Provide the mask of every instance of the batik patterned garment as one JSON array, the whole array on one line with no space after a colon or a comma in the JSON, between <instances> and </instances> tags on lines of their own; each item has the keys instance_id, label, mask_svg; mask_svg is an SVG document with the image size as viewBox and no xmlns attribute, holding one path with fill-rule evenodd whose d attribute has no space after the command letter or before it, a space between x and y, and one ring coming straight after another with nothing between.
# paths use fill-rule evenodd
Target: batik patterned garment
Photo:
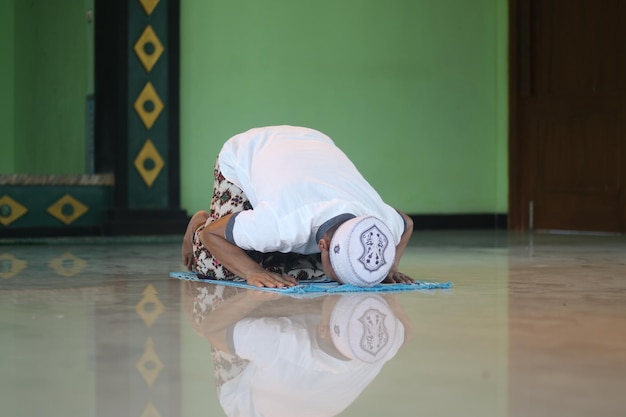
<instances>
[{"instance_id":1,"label":"batik patterned garment","mask_svg":"<svg viewBox=\"0 0 626 417\"><path fill-rule=\"evenodd\" d=\"M214 172L214 178L213 195L207 222L196 230L193 237L194 271L212 279L220 279L234 280L239 278L220 263L202 244L199 237L200 232L210 223L230 214L252 209L252 205L242 190L223 176L220 169L218 160L215 165ZM275 252L271 253L263 253L252 251L247 251L248 255L254 260L269 271L292 276L302 281L320 278L324 275L319 254L305 255Z\"/></svg>"}]
</instances>

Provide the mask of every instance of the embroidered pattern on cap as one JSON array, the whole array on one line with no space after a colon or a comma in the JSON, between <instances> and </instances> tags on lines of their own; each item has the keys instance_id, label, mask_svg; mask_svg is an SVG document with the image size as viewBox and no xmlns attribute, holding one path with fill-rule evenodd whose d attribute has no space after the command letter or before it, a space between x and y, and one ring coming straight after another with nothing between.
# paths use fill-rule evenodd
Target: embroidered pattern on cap
<instances>
[{"instance_id":1,"label":"embroidered pattern on cap","mask_svg":"<svg viewBox=\"0 0 626 417\"><path fill-rule=\"evenodd\" d=\"M358 260L361 262L365 269L369 270L371 272L375 271L387 263L384 257L384 252L388 244L388 238L375 226L373 226L361 234L360 239L364 251L362 255Z\"/></svg>"}]
</instances>

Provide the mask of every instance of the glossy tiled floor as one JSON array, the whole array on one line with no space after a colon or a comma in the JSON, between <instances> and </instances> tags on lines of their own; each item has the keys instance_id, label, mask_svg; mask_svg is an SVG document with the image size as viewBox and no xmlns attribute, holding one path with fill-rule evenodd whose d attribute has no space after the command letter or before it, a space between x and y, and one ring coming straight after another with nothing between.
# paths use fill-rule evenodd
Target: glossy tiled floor
<instances>
[{"instance_id":1,"label":"glossy tiled floor","mask_svg":"<svg viewBox=\"0 0 626 417\"><path fill-rule=\"evenodd\" d=\"M302 300L277 297L255 291L221 292L212 286L169 280L166 272L180 269L178 243L168 238L158 244L70 240L48 245L0 244L0 414L4 417L64 416L132 417L251 416L539 416L626 416L626 237L510 235L500 232L416 233L402 264L403 270L417 279L454 282L453 290L410 293L368 299L364 296ZM336 339L345 354L353 353L357 359L341 358L328 335L329 324L364 317L363 311L385 313L385 334L355 345L354 339ZM367 352L346 349L346 345L360 347Z\"/></svg>"}]
</instances>

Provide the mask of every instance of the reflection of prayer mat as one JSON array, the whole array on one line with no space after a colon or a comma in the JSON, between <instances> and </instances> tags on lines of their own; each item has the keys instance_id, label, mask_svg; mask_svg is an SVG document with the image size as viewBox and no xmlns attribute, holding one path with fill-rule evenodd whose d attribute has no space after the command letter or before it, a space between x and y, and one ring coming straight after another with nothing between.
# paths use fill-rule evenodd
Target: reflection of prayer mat
<instances>
[{"instance_id":1,"label":"reflection of prayer mat","mask_svg":"<svg viewBox=\"0 0 626 417\"><path fill-rule=\"evenodd\" d=\"M422 290L443 289L448 289L452 287L452 282L435 282L417 281L411 284L402 283L388 284L379 284L372 287L360 287L347 284L342 285L325 278L314 280L302 281L297 285L292 287L278 288L257 287L248 285L244 279L228 280L217 280L200 277L198 274L191 272L170 272L170 277L185 280L204 282L212 284L238 287L272 292L289 295L307 295L337 293L372 292L398 292Z\"/></svg>"}]
</instances>

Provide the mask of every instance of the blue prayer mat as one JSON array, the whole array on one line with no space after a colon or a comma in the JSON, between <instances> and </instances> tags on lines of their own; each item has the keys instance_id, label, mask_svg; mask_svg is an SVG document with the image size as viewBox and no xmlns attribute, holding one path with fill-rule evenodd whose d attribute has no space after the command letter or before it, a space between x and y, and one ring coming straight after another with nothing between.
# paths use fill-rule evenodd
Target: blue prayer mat
<instances>
[{"instance_id":1,"label":"blue prayer mat","mask_svg":"<svg viewBox=\"0 0 626 417\"><path fill-rule=\"evenodd\" d=\"M315 280L302 281L297 285L290 287L277 288L259 287L248 285L246 281L242 279L230 280L217 280L208 278L204 278L193 272L170 272L169 276L176 279L195 281L209 283L219 285L231 286L278 293L288 295L306 295L338 293L375 292L401 292L422 290L445 289L451 289L452 282L433 282L419 281L409 284L404 283L386 284L379 284L372 287L360 287L347 284L340 284L326 278Z\"/></svg>"}]
</instances>

